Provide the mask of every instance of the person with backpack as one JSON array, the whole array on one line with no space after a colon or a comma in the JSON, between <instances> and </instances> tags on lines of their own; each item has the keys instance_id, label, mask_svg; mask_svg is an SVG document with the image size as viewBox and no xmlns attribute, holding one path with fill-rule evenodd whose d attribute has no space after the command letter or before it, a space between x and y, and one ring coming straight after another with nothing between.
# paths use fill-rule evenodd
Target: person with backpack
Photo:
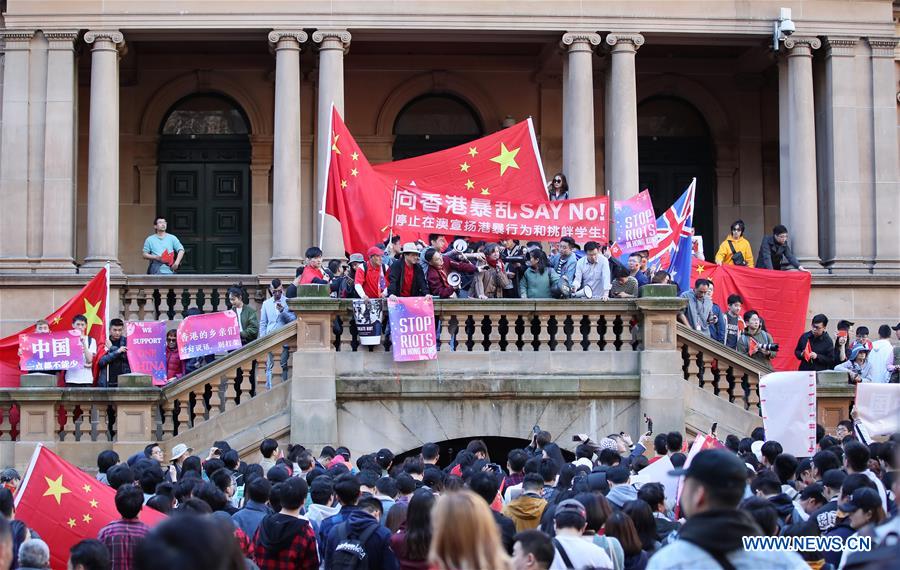
<instances>
[{"instance_id":1,"label":"person with backpack","mask_svg":"<svg viewBox=\"0 0 900 570\"><path fill-rule=\"evenodd\" d=\"M252 556L260 570L278 570L286 568L301 570L316 570L319 566L319 558L317 550L315 534L309 522L300 517L300 511L305 501L308 491L308 485L304 478L292 477L279 485L278 498L281 504L280 512L271 514L263 518L253 539Z\"/></svg>"},{"instance_id":2,"label":"person with backpack","mask_svg":"<svg viewBox=\"0 0 900 570\"><path fill-rule=\"evenodd\" d=\"M346 521L334 526L328 536L324 556L324 570L399 570L399 563L390 546L391 540L391 532L379 522L384 513L381 501L371 496L360 500L356 509L351 512Z\"/></svg>"},{"instance_id":3,"label":"person with backpack","mask_svg":"<svg viewBox=\"0 0 900 570\"><path fill-rule=\"evenodd\" d=\"M560 502L556 507L554 515L554 528L556 534L552 541L555 549L555 553L550 570L573 568L605 568L610 570L613 566L613 562L604 550L595 544L582 538L583 534L587 527L587 513L585 507L575 499L567 499Z\"/></svg>"}]
</instances>

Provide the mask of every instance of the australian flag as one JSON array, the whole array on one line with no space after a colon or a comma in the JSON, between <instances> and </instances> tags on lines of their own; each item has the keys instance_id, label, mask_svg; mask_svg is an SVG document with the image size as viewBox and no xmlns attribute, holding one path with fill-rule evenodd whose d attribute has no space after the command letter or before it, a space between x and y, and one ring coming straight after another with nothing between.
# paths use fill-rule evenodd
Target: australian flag
<instances>
[{"instance_id":1,"label":"australian flag","mask_svg":"<svg viewBox=\"0 0 900 570\"><path fill-rule=\"evenodd\" d=\"M673 282L677 284L680 292L690 289L693 224L693 215L696 181L695 177L681 196L661 217L657 218L657 245L649 251L648 267L652 271L663 270L669 272Z\"/></svg>"}]
</instances>

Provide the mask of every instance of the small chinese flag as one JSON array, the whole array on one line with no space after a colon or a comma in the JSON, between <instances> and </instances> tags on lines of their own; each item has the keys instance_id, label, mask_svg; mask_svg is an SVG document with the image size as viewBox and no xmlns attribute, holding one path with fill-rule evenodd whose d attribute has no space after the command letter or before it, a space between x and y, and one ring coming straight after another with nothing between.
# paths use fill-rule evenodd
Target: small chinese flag
<instances>
[{"instance_id":1,"label":"small chinese flag","mask_svg":"<svg viewBox=\"0 0 900 570\"><path fill-rule=\"evenodd\" d=\"M807 340L807 342L802 354L804 361L809 362L810 360L810 356L812 352L811 345L809 340Z\"/></svg>"},{"instance_id":2,"label":"small chinese flag","mask_svg":"<svg viewBox=\"0 0 900 570\"><path fill-rule=\"evenodd\" d=\"M759 344L752 337L749 339L748 348L748 352L749 356L753 356L758 350L759 348Z\"/></svg>"},{"instance_id":3,"label":"small chinese flag","mask_svg":"<svg viewBox=\"0 0 900 570\"><path fill-rule=\"evenodd\" d=\"M96 538L99 532L106 524L121 518L115 507L115 490L69 463L39 443L16 496L16 517L37 532L48 545L51 553L51 567L55 570L66 570L70 548L82 539ZM144 523L153 526L166 518L163 514L144 506L139 516Z\"/></svg>"},{"instance_id":4,"label":"small chinese flag","mask_svg":"<svg viewBox=\"0 0 900 570\"><path fill-rule=\"evenodd\" d=\"M169 250L165 250L161 256L161 262L165 264L170 266L174 264L175 257L174 252Z\"/></svg>"}]
</instances>

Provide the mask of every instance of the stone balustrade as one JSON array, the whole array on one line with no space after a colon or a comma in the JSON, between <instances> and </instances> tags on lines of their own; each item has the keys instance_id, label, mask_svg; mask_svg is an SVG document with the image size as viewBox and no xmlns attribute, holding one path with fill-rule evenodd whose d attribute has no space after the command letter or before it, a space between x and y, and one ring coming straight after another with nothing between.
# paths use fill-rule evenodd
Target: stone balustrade
<instances>
[{"instance_id":1,"label":"stone balustrade","mask_svg":"<svg viewBox=\"0 0 900 570\"><path fill-rule=\"evenodd\" d=\"M195 307L205 313L226 310L227 290L238 282L233 276L212 276L176 275L129 275L120 283L113 283L113 287L117 290L120 310L123 319L127 321L158 320L180 321L188 308ZM242 283L248 293L248 304L258 310L265 298L267 283L256 276L251 276L250 281Z\"/></svg>"}]
</instances>

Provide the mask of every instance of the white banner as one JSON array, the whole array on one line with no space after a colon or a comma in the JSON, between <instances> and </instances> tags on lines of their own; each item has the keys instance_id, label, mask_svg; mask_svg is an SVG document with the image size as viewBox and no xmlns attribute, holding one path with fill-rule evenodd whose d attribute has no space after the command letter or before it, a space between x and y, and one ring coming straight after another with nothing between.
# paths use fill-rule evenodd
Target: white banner
<instances>
[{"instance_id":1,"label":"white banner","mask_svg":"<svg viewBox=\"0 0 900 570\"><path fill-rule=\"evenodd\" d=\"M631 478L632 483L639 487L644 484L653 482L660 483L664 486L667 507L674 506L677 494L679 477L668 474L674 467L669 456L664 456L642 469L637 475Z\"/></svg>"},{"instance_id":2,"label":"white banner","mask_svg":"<svg viewBox=\"0 0 900 570\"><path fill-rule=\"evenodd\" d=\"M778 441L782 446L784 452L798 457L809 457L815 453L816 437L816 375L813 371L773 372L762 377L759 382L760 400L766 440Z\"/></svg>"},{"instance_id":3,"label":"white banner","mask_svg":"<svg viewBox=\"0 0 900 570\"><path fill-rule=\"evenodd\" d=\"M900 431L900 384L869 383L865 382L857 385L855 404L859 419L871 436L889 435Z\"/></svg>"}]
</instances>

